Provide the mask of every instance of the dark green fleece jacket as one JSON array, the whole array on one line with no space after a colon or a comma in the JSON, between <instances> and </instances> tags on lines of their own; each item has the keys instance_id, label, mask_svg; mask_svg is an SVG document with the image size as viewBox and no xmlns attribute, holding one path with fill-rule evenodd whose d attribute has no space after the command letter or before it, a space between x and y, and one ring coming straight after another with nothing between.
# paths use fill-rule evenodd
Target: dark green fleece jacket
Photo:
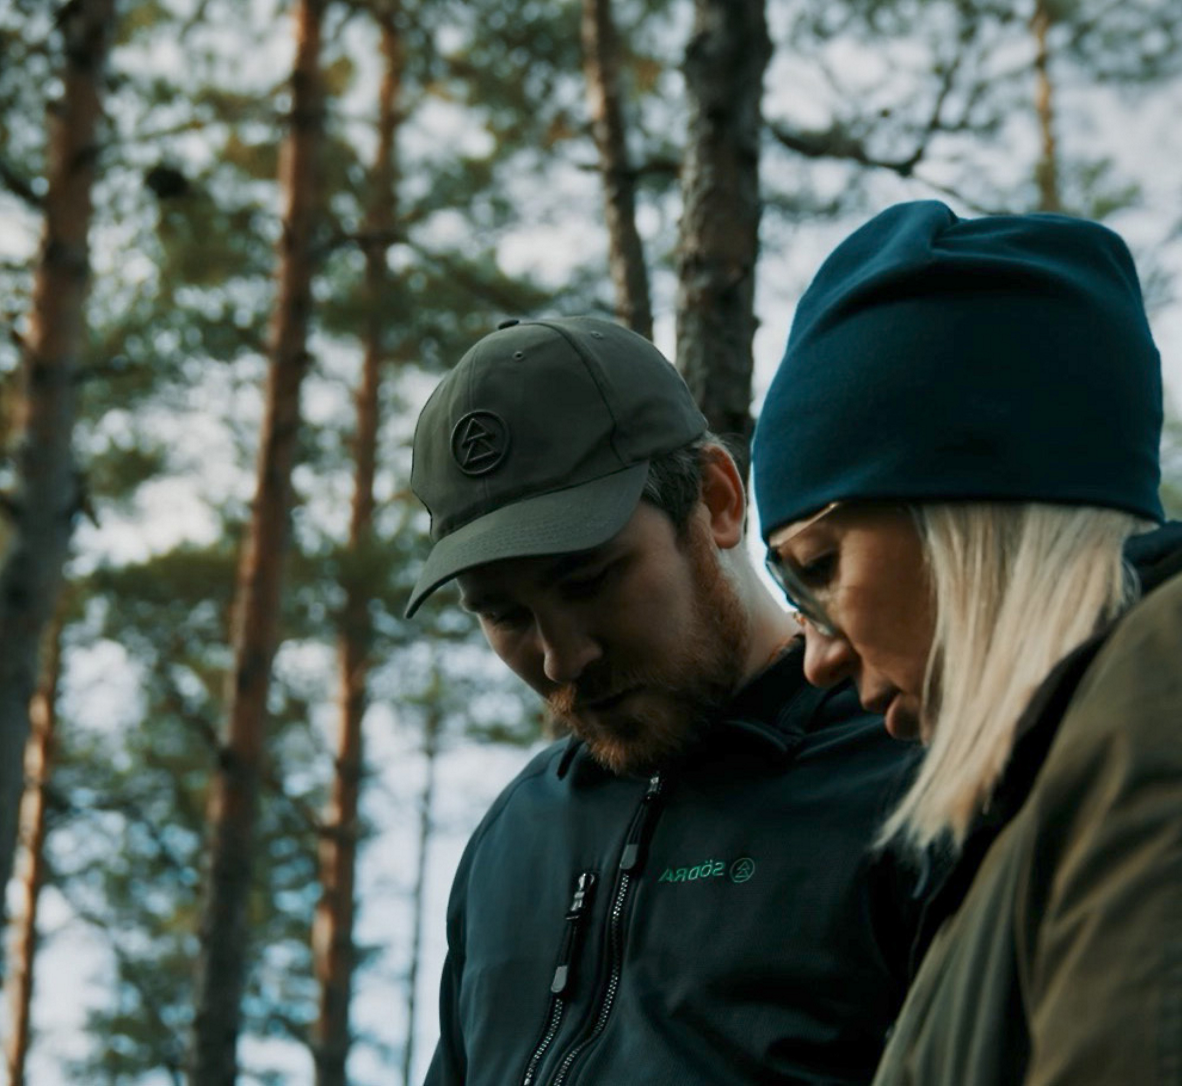
<instances>
[{"instance_id":1,"label":"dark green fleece jacket","mask_svg":"<svg viewBox=\"0 0 1182 1086\"><path fill-rule=\"evenodd\" d=\"M869 1082L906 987L908 958L919 912L909 873L869 853L873 835L907 783L916 751L887 737L880 718L862 713L852 688L816 691L803 680L801 652L796 648L742 690L693 756L648 781L614 777L596 765L578 745L558 745L540 754L502 794L473 835L457 871L448 916L449 951L441 991L442 1037L426 1082L431 1086L575 1086L726 1086L730 1084L848 1084Z\"/></svg>"}]
</instances>

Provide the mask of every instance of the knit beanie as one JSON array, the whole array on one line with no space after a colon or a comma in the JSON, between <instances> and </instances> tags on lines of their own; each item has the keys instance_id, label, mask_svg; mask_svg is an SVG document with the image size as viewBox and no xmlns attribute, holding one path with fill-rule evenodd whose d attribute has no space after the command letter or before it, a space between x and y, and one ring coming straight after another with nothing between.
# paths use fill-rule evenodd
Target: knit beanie
<instances>
[{"instance_id":1,"label":"knit beanie","mask_svg":"<svg viewBox=\"0 0 1182 1086\"><path fill-rule=\"evenodd\" d=\"M798 305L784 357L770 387L753 439L754 489L764 536L836 500L858 499L1035 501L1111 507L1161 521L1159 452L1162 412L1161 361L1149 330L1132 256L1119 236L1097 223L1055 214L1002 215L962 220L940 201L921 201L892 206L852 234L826 260Z\"/></svg>"}]
</instances>

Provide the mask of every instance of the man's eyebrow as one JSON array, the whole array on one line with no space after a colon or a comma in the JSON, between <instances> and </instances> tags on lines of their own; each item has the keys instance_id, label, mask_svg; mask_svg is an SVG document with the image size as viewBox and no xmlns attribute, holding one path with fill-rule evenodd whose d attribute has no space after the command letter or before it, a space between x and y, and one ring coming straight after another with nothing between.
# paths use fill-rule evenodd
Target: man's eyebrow
<instances>
[{"instance_id":1,"label":"man's eyebrow","mask_svg":"<svg viewBox=\"0 0 1182 1086\"><path fill-rule=\"evenodd\" d=\"M593 549L577 552L559 557L540 574L539 583L542 587L548 588L567 577L586 568L612 559L619 547L610 542Z\"/></svg>"},{"instance_id":2,"label":"man's eyebrow","mask_svg":"<svg viewBox=\"0 0 1182 1086\"><path fill-rule=\"evenodd\" d=\"M571 575L602 562L610 562L625 548L614 540L595 548L558 556L541 570L537 577L537 584L543 588L548 588ZM484 589L477 589L467 595L461 589L460 604L463 609L475 613L498 606L507 598L494 585Z\"/></svg>"},{"instance_id":3,"label":"man's eyebrow","mask_svg":"<svg viewBox=\"0 0 1182 1086\"><path fill-rule=\"evenodd\" d=\"M496 608L504 603L507 598L494 586L487 588L477 588L469 594L464 592L461 587L459 605L465 610L475 614Z\"/></svg>"},{"instance_id":4,"label":"man's eyebrow","mask_svg":"<svg viewBox=\"0 0 1182 1086\"><path fill-rule=\"evenodd\" d=\"M470 596L461 592L459 603L462 609L471 613L475 614L487 608L491 598L488 594L474 594Z\"/></svg>"}]
</instances>

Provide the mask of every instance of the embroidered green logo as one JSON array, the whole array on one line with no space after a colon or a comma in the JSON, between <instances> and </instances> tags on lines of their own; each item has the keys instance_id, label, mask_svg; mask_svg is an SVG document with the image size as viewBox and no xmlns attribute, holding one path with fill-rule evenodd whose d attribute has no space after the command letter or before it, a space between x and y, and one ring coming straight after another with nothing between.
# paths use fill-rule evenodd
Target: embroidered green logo
<instances>
[{"instance_id":1,"label":"embroidered green logo","mask_svg":"<svg viewBox=\"0 0 1182 1086\"><path fill-rule=\"evenodd\" d=\"M744 857L737 860L731 865L730 872L731 881L737 884L746 882L753 877L755 870L755 863L750 857Z\"/></svg>"},{"instance_id":2,"label":"embroidered green logo","mask_svg":"<svg viewBox=\"0 0 1182 1086\"><path fill-rule=\"evenodd\" d=\"M657 881L674 883L693 882L724 877L728 877L732 883L740 884L750 880L755 873L755 861L748 857L741 857L729 865L724 861L709 859L693 866L673 868L667 867Z\"/></svg>"}]
</instances>

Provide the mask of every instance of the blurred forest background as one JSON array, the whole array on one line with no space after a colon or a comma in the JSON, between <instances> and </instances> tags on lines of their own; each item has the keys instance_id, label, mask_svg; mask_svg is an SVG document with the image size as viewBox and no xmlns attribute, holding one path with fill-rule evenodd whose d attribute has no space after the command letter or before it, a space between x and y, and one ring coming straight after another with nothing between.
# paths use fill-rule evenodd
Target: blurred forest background
<instances>
[{"instance_id":1,"label":"blurred forest background","mask_svg":"<svg viewBox=\"0 0 1182 1086\"><path fill-rule=\"evenodd\" d=\"M408 624L401 611L425 549L426 518L408 493L409 441L417 409L442 371L503 317L597 311L652 336L683 371L717 430L746 434L785 338L796 298L826 251L864 217L901 198L940 197L961 213L1046 209L1104 219L1126 235L1138 259L1175 406L1182 392L1182 5L1172 0L109 0L4 0L0 5L0 707L0 886L7 884L2 1035L10 1084L415 1083L431 1057L446 889L462 843L489 800L543 738L541 718L445 593ZM1165 438L1167 505L1182 511L1182 440L1172 419Z\"/></svg>"}]
</instances>

